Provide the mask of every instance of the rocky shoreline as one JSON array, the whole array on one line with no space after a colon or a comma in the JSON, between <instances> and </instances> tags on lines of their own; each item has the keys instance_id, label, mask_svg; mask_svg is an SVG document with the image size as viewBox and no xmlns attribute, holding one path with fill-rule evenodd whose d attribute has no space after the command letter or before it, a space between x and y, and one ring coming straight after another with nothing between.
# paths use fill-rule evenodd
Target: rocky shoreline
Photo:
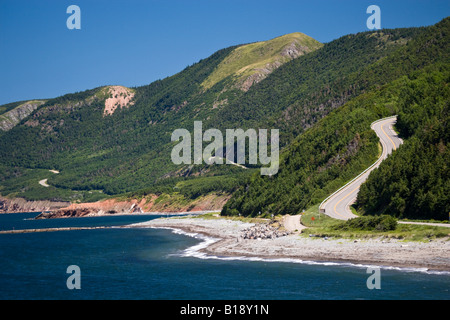
<instances>
[{"instance_id":1,"label":"rocky shoreline","mask_svg":"<svg viewBox=\"0 0 450 320\"><path fill-rule=\"evenodd\" d=\"M82 207L78 208L71 206L57 210L48 212L43 212L34 218L37 219L43 219L66 218L80 217L95 216L114 215L121 214L139 214L144 212L139 206L135 204L128 205L119 205L111 207L112 208L101 209L97 207Z\"/></svg>"},{"instance_id":2,"label":"rocky shoreline","mask_svg":"<svg viewBox=\"0 0 450 320\"><path fill-rule=\"evenodd\" d=\"M36 212L43 212L57 210L69 206L71 202L61 201L42 200L36 201L29 201L25 199L21 198L16 198L12 199L0 197L0 213L13 213Z\"/></svg>"},{"instance_id":3,"label":"rocky shoreline","mask_svg":"<svg viewBox=\"0 0 450 320\"><path fill-rule=\"evenodd\" d=\"M152 213L156 214L165 213L207 212L220 211L231 195L224 195L210 194L181 205L167 196L163 201L157 201L159 196L153 195L149 195L139 199L130 199L112 198L89 203L76 203L52 201L27 201L26 199L16 198L12 199L0 197L0 214L5 213L15 213L32 212L41 213L35 218L42 219L84 217L114 215Z\"/></svg>"},{"instance_id":4,"label":"rocky shoreline","mask_svg":"<svg viewBox=\"0 0 450 320\"><path fill-rule=\"evenodd\" d=\"M245 236L251 228L255 228L255 224L219 218L215 219L185 218L162 218L128 226L126 227L153 228L167 228L178 229L191 234L202 234L219 240L214 242L201 251L212 256L247 257L255 257L271 259L293 259L299 261L332 262L419 269L424 270L433 270L450 272L450 241L438 240L430 242L408 242L392 239L387 241L379 239L362 240L311 238L292 233L277 237L255 237L251 239Z\"/></svg>"},{"instance_id":5,"label":"rocky shoreline","mask_svg":"<svg viewBox=\"0 0 450 320\"><path fill-rule=\"evenodd\" d=\"M244 230L243 229L242 235L238 238L241 239L273 239L289 235L289 232L281 230L278 228L272 227L272 226L268 224L264 224L260 223L262 224L256 224Z\"/></svg>"}]
</instances>

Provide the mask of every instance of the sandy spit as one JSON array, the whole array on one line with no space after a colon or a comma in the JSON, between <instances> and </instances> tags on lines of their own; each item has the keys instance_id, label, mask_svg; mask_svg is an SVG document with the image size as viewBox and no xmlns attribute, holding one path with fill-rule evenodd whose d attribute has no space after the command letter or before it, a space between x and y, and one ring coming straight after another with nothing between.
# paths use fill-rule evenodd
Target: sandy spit
<instances>
[{"instance_id":1,"label":"sandy spit","mask_svg":"<svg viewBox=\"0 0 450 320\"><path fill-rule=\"evenodd\" d=\"M254 224L224 219L185 218L161 218L127 226L128 227L155 228L169 228L178 229L188 233L196 233L217 239L207 246L200 250L204 253L214 256L227 257L255 257L273 259L293 259L305 261L350 263L360 265L374 265L388 267L411 268L424 270L443 271L450 272L450 241L438 240L427 242L406 242L392 239L383 241L378 239L362 240L310 238L294 234L274 239L263 239L258 240L242 239L242 231Z\"/></svg>"}]
</instances>

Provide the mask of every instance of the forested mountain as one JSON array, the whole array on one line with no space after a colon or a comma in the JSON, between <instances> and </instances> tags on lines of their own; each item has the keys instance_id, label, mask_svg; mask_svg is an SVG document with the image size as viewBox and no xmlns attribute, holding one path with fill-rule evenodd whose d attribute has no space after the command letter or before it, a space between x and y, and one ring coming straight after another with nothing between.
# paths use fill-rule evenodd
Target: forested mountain
<instances>
[{"instance_id":1,"label":"forested mountain","mask_svg":"<svg viewBox=\"0 0 450 320\"><path fill-rule=\"evenodd\" d=\"M178 128L192 129L194 120L206 120L246 93L248 89L268 76L273 70L295 58L321 48L322 44L300 32L266 41L226 48L172 76L141 87L127 88L116 86L107 86L47 100L29 115L4 132L0 129L0 191L2 195L20 196L30 199L51 198L68 200L83 199L84 191L97 191L111 195L148 188L159 190L174 187L176 181L192 175L212 176L211 180L205 180L202 184L205 190L215 189L229 191L230 184L237 185L236 181L242 178L248 171L229 167L207 168L178 167L171 162L171 133ZM35 182L40 178L47 178L52 188L42 190ZM5 114L18 107L21 103L14 103L0 107ZM50 175L43 169L55 169L61 173ZM221 184L213 176L226 175ZM186 194L198 194L193 186ZM225 60L233 62L225 65L221 64ZM72 193L67 190L81 191Z\"/></svg>"},{"instance_id":2,"label":"forested mountain","mask_svg":"<svg viewBox=\"0 0 450 320\"><path fill-rule=\"evenodd\" d=\"M405 45L393 51L391 55L372 64L353 77L359 81L356 86L366 88L366 92L348 102L294 140L284 151L280 160L280 172L274 177L264 177L254 174L249 183L237 190L221 212L227 215L240 213L244 215L273 214L296 214L322 200L374 162L378 156L378 138L370 129L370 122L383 117L399 114L399 132L406 142L372 174L367 184L363 185L358 201L360 210L364 213L378 214L383 213L404 217L415 217L443 219L447 217L450 207L448 196L450 179L448 167L448 108L449 44L450 18L418 33Z\"/></svg>"},{"instance_id":3,"label":"forested mountain","mask_svg":"<svg viewBox=\"0 0 450 320\"><path fill-rule=\"evenodd\" d=\"M395 161L413 161L410 148L431 148L427 161L437 161L436 171L428 172L438 182L419 190L417 181L410 185L411 179L419 173L413 170L401 172L402 184L394 200L384 193L382 184L377 185L371 177L359 200L359 211L375 214L381 212L407 216L409 207L396 198L414 197L414 192L422 192L421 206L431 212L448 209L448 203L436 201L437 193L448 190L448 171L445 160L447 141L440 133L448 134L447 121L438 120L433 108L437 102L443 115L448 115L448 102L442 98L448 83L449 39L449 18L433 26L420 28L387 29L348 35L323 45L299 32L267 41L226 48L172 76L141 87L131 88L108 86L47 100L8 130L0 133L0 194L35 199L86 200L131 192L133 196L154 193L180 193L191 199L210 192L225 192L233 195L222 211L225 215L294 214L319 202L374 161L379 153L378 138L370 129L370 122L386 116L399 114L399 129L406 142L378 171L387 170L385 166L395 166ZM229 165L174 165L170 157L172 148L171 135L175 129L184 128L193 133L194 121L203 120L203 130L214 128L221 130L238 128L279 129L282 151L279 174L271 177L261 176L259 170L241 168ZM410 142L429 131L430 122L438 135L416 143ZM7 113L23 103L0 106L0 112ZM427 83L427 90L414 92L415 82ZM44 190L35 181L45 178L52 187ZM385 176L386 183L391 183L397 176ZM58 170L59 174L48 175L48 169ZM408 185L408 192L401 191L404 185ZM417 106L410 110L413 100ZM422 111L422 102L428 104ZM427 217L440 215L426 213Z\"/></svg>"},{"instance_id":4,"label":"forested mountain","mask_svg":"<svg viewBox=\"0 0 450 320\"><path fill-rule=\"evenodd\" d=\"M268 78L251 88L248 93L232 104L218 113L214 121L228 127L237 125L241 127L270 127L279 128L282 136L282 145L286 145L306 129L312 126L320 119L352 98L359 95L374 86L383 84L398 77L385 72L378 74L378 66L391 55L400 50L404 50L411 39L418 37L427 30L423 28L410 28L404 29L385 30L348 35L326 44L321 49L292 61L284 65L271 74Z\"/></svg>"}]
</instances>

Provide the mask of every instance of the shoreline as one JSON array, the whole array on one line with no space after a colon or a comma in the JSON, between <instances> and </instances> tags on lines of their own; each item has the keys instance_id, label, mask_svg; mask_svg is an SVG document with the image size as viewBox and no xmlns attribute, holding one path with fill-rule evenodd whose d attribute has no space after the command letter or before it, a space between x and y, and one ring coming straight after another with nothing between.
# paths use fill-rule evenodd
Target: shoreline
<instances>
[{"instance_id":1,"label":"shoreline","mask_svg":"<svg viewBox=\"0 0 450 320\"><path fill-rule=\"evenodd\" d=\"M83 215L71 215L51 216L47 216L42 213L38 214L35 218L30 218L31 220L46 219L68 219L79 218L102 217L125 216L171 216L194 215L200 215L208 213L212 213L219 212L214 210L206 210L204 211L196 211L162 212L135 212L131 213L127 212L109 213L105 212L96 212L90 213ZM14 214L12 213L3 213L6 214ZM25 212L28 213L35 213L33 212Z\"/></svg>"},{"instance_id":2,"label":"shoreline","mask_svg":"<svg viewBox=\"0 0 450 320\"><path fill-rule=\"evenodd\" d=\"M294 234L273 239L242 239L242 231L255 224L222 219L185 218L160 218L145 222L124 226L128 228L147 228L170 229L174 232L202 239L200 243L184 251L183 256L192 256L205 259L242 260L301 263L305 264L336 265L360 267L376 266L387 269L400 269L406 271L426 272L440 274L450 274L450 242L437 240L428 243L418 242L407 242L396 240L382 241L377 239L363 240L307 238Z\"/></svg>"}]
</instances>

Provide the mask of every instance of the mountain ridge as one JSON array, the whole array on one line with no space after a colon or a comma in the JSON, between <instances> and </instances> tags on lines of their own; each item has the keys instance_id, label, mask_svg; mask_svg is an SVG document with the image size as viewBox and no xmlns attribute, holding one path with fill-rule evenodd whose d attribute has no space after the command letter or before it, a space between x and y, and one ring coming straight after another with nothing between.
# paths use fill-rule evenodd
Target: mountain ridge
<instances>
[{"instance_id":1,"label":"mountain ridge","mask_svg":"<svg viewBox=\"0 0 450 320\"><path fill-rule=\"evenodd\" d=\"M202 84L203 88L207 89L229 76L234 76L237 80L237 85L241 90L248 91L253 84L259 82L269 75L272 71L288 61L315 50L323 46L321 43L302 33L296 32L277 37L270 40L257 42L239 46L235 49L225 58Z\"/></svg>"}]
</instances>

